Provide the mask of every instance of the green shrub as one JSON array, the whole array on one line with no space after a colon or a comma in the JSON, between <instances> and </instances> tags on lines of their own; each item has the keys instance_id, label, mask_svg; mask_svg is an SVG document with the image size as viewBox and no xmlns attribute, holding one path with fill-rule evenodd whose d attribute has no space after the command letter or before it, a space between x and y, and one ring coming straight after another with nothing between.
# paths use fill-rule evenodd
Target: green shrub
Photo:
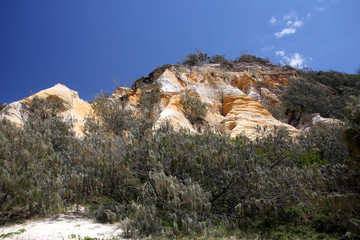
<instances>
[{"instance_id":1,"label":"green shrub","mask_svg":"<svg viewBox=\"0 0 360 240\"><path fill-rule=\"evenodd\" d=\"M205 116L206 116L207 110L206 104L202 103L198 98L190 96L188 93L184 93L186 94L181 95L181 103L183 107L186 118L193 124L200 121L204 120Z\"/></svg>"},{"instance_id":2,"label":"green shrub","mask_svg":"<svg viewBox=\"0 0 360 240\"><path fill-rule=\"evenodd\" d=\"M162 94L159 82L155 82L151 84L144 84L140 86L141 90L141 94L139 104L140 111L142 115L146 118L151 118L153 113L156 108L155 107L161 99L162 95Z\"/></svg>"},{"instance_id":3,"label":"green shrub","mask_svg":"<svg viewBox=\"0 0 360 240\"><path fill-rule=\"evenodd\" d=\"M210 57L209 63L215 63L219 64L226 65L230 64L230 61L224 56L226 55L220 55L216 54L216 55Z\"/></svg>"},{"instance_id":4,"label":"green shrub","mask_svg":"<svg viewBox=\"0 0 360 240\"><path fill-rule=\"evenodd\" d=\"M231 62L236 63L258 63L262 65L272 65L268 59L265 59L254 56L256 55L246 54L242 54L242 55Z\"/></svg>"},{"instance_id":5,"label":"green shrub","mask_svg":"<svg viewBox=\"0 0 360 240\"><path fill-rule=\"evenodd\" d=\"M360 94L360 79L358 75L350 74L345 74L334 71L325 72L321 71L317 72L313 71L303 72L305 71L298 71L299 75L299 78L290 80L288 87L282 97L282 101L287 109L289 115L295 116L295 113L300 113L299 116L309 113L319 113L323 117L330 117L344 120L345 116L345 110L346 102L350 101L350 96L356 96Z\"/></svg>"},{"instance_id":6,"label":"green shrub","mask_svg":"<svg viewBox=\"0 0 360 240\"><path fill-rule=\"evenodd\" d=\"M304 167L308 168L313 166L318 167L327 163L327 161L323 159L322 159L321 155L319 151L315 151L311 149L308 149L302 154L298 161L298 166L304 168Z\"/></svg>"},{"instance_id":7,"label":"green shrub","mask_svg":"<svg viewBox=\"0 0 360 240\"><path fill-rule=\"evenodd\" d=\"M302 209L299 207L294 205L294 206L287 207L284 211L284 216L282 220L285 224L290 224L294 226L296 226L303 225L306 221L306 216Z\"/></svg>"},{"instance_id":8,"label":"green shrub","mask_svg":"<svg viewBox=\"0 0 360 240\"><path fill-rule=\"evenodd\" d=\"M159 234L163 229L159 218L157 215L157 208L153 205L144 205L132 203L131 208L134 215L131 220L124 221L124 228L125 236L128 237L147 236L151 234Z\"/></svg>"},{"instance_id":9,"label":"green shrub","mask_svg":"<svg viewBox=\"0 0 360 240\"><path fill-rule=\"evenodd\" d=\"M121 135L125 133L132 128L133 119L132 112L129 110L125 109L125 103L126 99L115 99L110 97L110 94L101 91L100 95L95 97L94 106L95 113L101 122L101 125L95 123L96 120L94 119L88 121L88 125L84 128L87 130L101 131L98 127L96 130L96 126L101 126L105 132L110 133L116 135Z\"/></svg>"},{"instance_id":10,"label":"green shrub","mask_svg":"<svg viewBox=\"0 0 360 240\"><path fill-rule=\"evenodd\" d=\"M6 107L6 104L4 103L0 103L0 111Z\"/></svg>"},{"instance_id":11,"label":"green shrub","mask_svg":"<svg viewBox=\"0 0 360 240\"><path fill-rule=\"evenodd\" d=\"M200 49L196 49L196 52L198 53L189 53L186 58L183 59L183 65L188 65L192 66L196 65L200 63L205 63L209 61L210 59L210 58L207 53L203 53Z\"/></svg>"},{"instance_id":12,"label":"green shrub","mask_svg":"<svg viewBox=\"0 0 360 240\"><path fill-rule=\"evenodd\" d=\"M343 117L342 109L344 107L338 96L334 96L332 92L327 88L315 82L309 82L305 80L301 79L291 79L285 92L282 96L281 99L288 112L297 112L301 114L301 115L311 113L319 113L323 117L333 117L342 119Z\"/></svg>"},{"instance_id":13,"label":"green shrub","mask_svg":"<svg viewBox=\"0 0 360 240\"><path fill-rule=\"evenodd\" d=\"M360 159L360 105L360 98L357 98L352 96L347 104L346 109L346 126L344 132L344 137L351 155L355 157Z\"/></svg>"},{"instance_id":14,"label":"green shrub","mask_svg":"<svg viewBox=\"0 0 360 240\"><path fill-rule=\"evenodd\" d=\"M330 210L328 213L323 212L317 213L311 223L313 228L317 231L319 232L328 233L342 233L344 234L346 232L345 227L345 223L335 217L334 215L330 214Z\"/></svg>"},{"instance_id":15,"label":"green shrub","mask_svg":"<svg viewBox=\"0 0 360 240\"><path fill-rule=\"evenodd\" d=\"M260 137L253 141L243 138L231 140L227 137L209 132L199 135L191 135L184 130L175 131L169 124L163 125L154 133L145 122L148 113L128 116L125 120L123 100L116 100L104 95L95 101L99 120L88 118L87 131L83 139L74 138L70 124L62 122L57 116L59 109L45 106L45 101L30 106L29 121L22 130L4 119L0 123L0 211L11 212L15 207L39 213L48 213L60 211L70 204L91 203L95 218L103 222L112 222L123 219L125 235L134 237L165 234L188 235L205 234L212 228L233 229L249 232L262 230L261 237L275 237L269 232L277 231L279 237L307 236L300 227L296 230L294 224L303 225L310 231L335 232L342 234L347 229L339 223L358 217L359 207L357 194L358 188L349 183L357 177L343 164L349 161L349 156L342 140L342 127L311 131L292 141L287 131L281 128L259 129ZM206 109L199 99L184 94L181 99L186 115L195 122L205 117ZM292 234L297 230L297 235L285 235L287 227ZM325 215L324 206L334 210ZM159 99L150 94L149 99ZM227 235L221 232L220 237ZM150 102L143 100L143 104Z\"/></svg>"},{"instance_id":16,"label":"green shrub","mask_svg":"<svg viewBox=\"0 0 360 240\"><path fill-rule=\"evenodd\" d=\"M1 205L11 208L17 208L39 213L55 212L62 209L63 205L59 190L63 188L64 170L68 168L69 153L73 140L74 134L71 130L72 124L67 122L56 116L62 108L57 102L49 101L44 99L35 98L24 106L24 111L28 117L23 129L17 127L5 120L1 121L0 144L0 180L1 184L0 195L2 198Z\"/></svg>"}]
</instances>

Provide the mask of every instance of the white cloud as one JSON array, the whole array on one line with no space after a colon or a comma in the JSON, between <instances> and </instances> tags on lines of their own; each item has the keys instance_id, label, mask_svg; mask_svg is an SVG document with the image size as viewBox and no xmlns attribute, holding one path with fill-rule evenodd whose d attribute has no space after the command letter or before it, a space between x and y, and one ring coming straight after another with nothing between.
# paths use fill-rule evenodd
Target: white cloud
<instances>
[{"instance_id":1,"label":"white cloud","mask_svg":"<svg viewBox=\"0 0 360 240\"><path fill-rule=\"evenodd\" d=\"M272 18L271 16L270 22L273 26L277 21L277 19L273 16Z\"/></svg>"},{"instance_id":2,"label":"white cloud","mask_svg":"<svg viewBox=\"0 0 360 240\"><path fill-rule=\"evenodd\" d=\"M282 59L281 63L284 64L290 65L291 67L298 68L302 68L305 66L306 60L302 55L298 53L294 53L289 55L286 55L284 50L280 50L282 51L277 51L274 53L278 56L282 57Z\"/></svg>"},{"instance_id":3,"label":"white cloud","mask_svg":"<svg viewBox=\"0 0 360 240\"><path fill-rule=\"evenodd\" d=\"M294 27L298 27L297 28L302 26L304 23L302 20L296 20L293 24L292 26Z\"/></svg>"},{"instance_id":4,"label":"white cloud","mask_svg":"<svg viewBox=\"0 0 360 240\"><path fill-rule=\"evenodd\" d=\"M314 11L318 12L322 12L324 9L324 7L319 7L314 9L316 10Z\"/></svg>"},{"instance_id":5,"label":"white cloud","mask_svg":"<svg viewBox=\"0 0 360 240\"><path fill-rule=\"evenodd\" d=\"M292 10L294 11L291 11L291 12L284 15L283 18L285 20L297 19L298 17L298 13L297 15L296 11Z\"/></svg>"},{"instance_id":6,"label":"white cloud","mask_svg":"<svg viewBox=\"0 0 360 240\"><path fill-rule=\"evenodd\" d=\"M278 56L283 56L281 57L285 56L285 51L283 50L279 51L277 51L274 53Z\"/></svg>"},{"instance_id":7,"label":"white cloud","mask_svg":"<svg viewBox=\"0 0 360 240\"><path fill-rule=\"evenodd\" d=\"M292 34L296 33L297 29L298 28L302 27L304 24L304 18L299 17L296 11L292 11L284 15L282 19L283 19L282 24L287 26L280 31L275 33L275 37L278 38L280 38L286 35Z\"/></svg>"},{"instance_id":8,"label":"white cloud","mask_svg":"<svg viewBox=\"0 0 360 240\"><path fill-rule=\"evenodd\" d=\"M274 49L275 47L272 45L268 46L266 46L261 49L264 51L270 51Z\"/></svg>"},{"instance_id":9,"label":"white cloud","mask_svg":"<svg viewBox=\"0 0 360 240\"><path fill-rule=\"evenodd\" d=\"M290 66L297 68L303 68L306 61L307 60L298 53L294 53L289 59L289 61L288 61Z\"/></svg>"},{"instance_id":10,"label":"white cloud","mask_svg":"<svg viewBox=\"0 0 360 240\"><path fill-rule=\"evenodd\" d=\"M296 32L296 28L292 28L293 27L289 28L285 28L280 32L275 33L276 38L280 38L284 36L285 35L294 34Z\"/></svg>"}]
</instances>

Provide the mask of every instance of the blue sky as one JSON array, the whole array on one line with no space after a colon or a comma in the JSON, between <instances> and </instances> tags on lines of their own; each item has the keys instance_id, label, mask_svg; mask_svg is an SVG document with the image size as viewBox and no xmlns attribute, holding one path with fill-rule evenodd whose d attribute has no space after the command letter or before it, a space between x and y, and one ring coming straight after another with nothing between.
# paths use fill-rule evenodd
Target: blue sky
<instances>
[{"instance_id":1,"label":"blue sky","mask_svg":"<svg viewBox=\"0 0 360 240\"><path fill-rule=\"evenodd\" d=\"M342 72L353 73L360 65L360 13L360 0L354 0L211 0L69 0L0 0L0 101L9 103L29 96L29 91L36 92L61 82L79 93L81 98L89 101L102 90L111 91L115 87L114 78L120 84L129 85L136 79L151 72L155 67L168 63L175 63L181 60L180 56L193 52L198 48L209 54L224 54L229 58L235 58L246 52L261 57L268 57L272 63L287 63L297 67L307 67L317 70L336 70Z\"/></svg>"}]
</instances>

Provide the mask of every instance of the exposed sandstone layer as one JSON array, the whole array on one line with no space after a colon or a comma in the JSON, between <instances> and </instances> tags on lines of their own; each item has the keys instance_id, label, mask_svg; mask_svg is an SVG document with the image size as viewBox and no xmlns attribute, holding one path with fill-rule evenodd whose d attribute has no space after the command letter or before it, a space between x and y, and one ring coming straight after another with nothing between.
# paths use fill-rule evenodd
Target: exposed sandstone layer
<instances>
[{"instance_id":1,"label":"exposed sandstone layer","mask_svg":"<svg viewBox=\"0 0 360 240\"><path fill-rule=\"evenodd\" d=\"M92 109L91 105L87 102L79 98L78 92L72 90L61 84L56 84L55 86L41 91L27 98L12 103L6 106L6 108L2 110L0 114L0 118L6 118L11 121L15 123L19 126L23 126L27 118L26 112L23 111L23 105L30 101L35 97L38 97L49 101L54 100L60 103L61 107L61 111L60 116L62 116L65 121L71 121L73 124L73 129L75 133L79 136L83 136L83 129L84 121L87 116L92 113Z\"/></svg>"},{"instance_id":2,"label":"exposed sandstone layer","mask_svg":"<svg viewBox=\"0 0 360 240\"><path fill-rule=\"evenodd\" d=\"M246 70L233 72L219 68L214 64L208 64L198 67L171 66L163 70L162 74L156 73L159 75L157 79L151 79L150 83L156 81L161 85L163 96L159 107L160 111L158 116L154 117L155 124L154 125L155 129L165 122L169 122L173 125L175 129L183 128L193 133L202 132L208 129L224 134L229 135L232 139L241 134L251 139L265 135L256 131L257 127L265 127L269 133L274 127L282 127L287 129L293 135L298 134L299 130L276 119L262 106L261 102L266 99L276 103L278 100L277 96L269 90L262 87L264 83L271 79L270 85L287 84L286 76L292 77L295 73L293 72L280 74L277 71L276 76L282 76L279 80L274 79L274 73L270 75L259 70L255 71L250 71ZM185 117L183 108L180 99L181 94L187 93L198 98L206 104L208 111L205 118L206 122L205 126L192 125L189 120ZM130 97L128 103L135 109L137 102L140 96L136 95L141 90L137 89L126 93ZM114 93L112 97L120 97L120 93L125 94L124 90L119 90ZM145 77L139 80L145 79L149 81L149 77ZM139 85L138 81L135 85Z\"/></svg>"},{"instance_id":3,"label":"exposed sandstone layer","mask_svg":"<svg viewBox=\"0 0 360 240\"><path fill-rule=\"evenodd\" d=\"M162 100L157 104L155 112L152 117L154 121L154 130L164 123L169 122L177 130L181 128L185 129L192 133L201 133L209 129L219 133L226 134L233 138L243 135L251 139L265 135L256 131L256 127L265 127L269 132L274 126L286 128L292 135L296 135L300 131L277 120L263 107L262 103L266 102L274 104L279 101L277 95L264 86L275 86L282 85L286 86L288 78L295 76L296 72L288 71L282 72L280 67L271 71L267 69L262 72L261 68L251 69L247 68L234 70L224 69L215 64L206 64L199 66L192 67L184 66L167 66L159 69L135 82L132 89L128 88L119 88L111 95L109 99L126 99L126 108L136 110L141 96L141 83L152 84L156 81L162 87ZM22 127L26 118L22 110L24 104L35 96L49 100L55 100L61 103L61 115L65 120L73 122L75 131L78 136L83 136L84 119L90 114L94 114L90 104L80 99L77 92L73 91L60 83L53 87L39 92L25 99L9 104L0 114L0 118L5 117ZM181 95L187 93L197 98L206 104L208 110L205 119L202 123L192 123L185 117L183 107L181 103Z\"/></svg>"}]
</instances>

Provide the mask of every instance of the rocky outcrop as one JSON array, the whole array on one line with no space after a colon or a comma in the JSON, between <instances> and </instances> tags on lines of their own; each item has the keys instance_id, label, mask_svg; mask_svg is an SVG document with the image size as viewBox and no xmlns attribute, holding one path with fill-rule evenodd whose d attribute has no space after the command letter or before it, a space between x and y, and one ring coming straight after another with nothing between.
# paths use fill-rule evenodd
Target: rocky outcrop
<instances>
[{"instance_id":1,"label":"rocky outcrop","mask_svg":"<svg viewBox=\"0 0 360 240\"><path fill-rule=\"evenodd\" d=\"M56 84L55 86L48 89L43 90L27 98L12 103L6 106L0 113L0 119L5 118L15 123L19 126L23 126L27 118L27 114L24 110L24 104L30 101L35 97L38 97L50 101L54 100L60 103L61 109L60 116L62 116L65 121L71 121L73 124L73 129L75 133L79 136L83 136L83 129L84 121L87 116L92 113L92 109L91 105L87 102L79 98L78 92L72 90L61 84Z\"/></svg>"},{"instance_id":2,"label":"rocky outcrop","mask_svg":"<svg viewBox=\"0 0 360 240\"><path fill-rule=\"evenodd\" d=\"M263 127L269 131L274 127L284 127L294 136L300 131L275 119L263 106L263 103L276 104L279 100L276 94L264 86L286 85L288 77L293 76L297 73L289 71L281 72L281 68L277 67L274 71L270 71L269 67L263 70L259 67L253 68L237 68L227 69L221 68L219 64L203 64L199 66L177 66L167 65L155 70L147 76L141 78L135 82L132 88L118 88L109 98L125 100L127 109L137 110L144 84L157 84L161 86L162 96L161 101L155 106L156 110L152 116L155 130L167 121L177 130L181 128L185 129L192 133L201 133L209 129L219 133L226 134L233 138L242 135L252 139L265 134L257 132L256 128ZM61 115L65 120L74 122L74 130L79 137L83 134L84 119L93 112L92 106L79 98L78 93L61 84L57 84L53 87L39 92L20 101L9 104L1 113L0 117L9 119L21 127L27 119L22 110L22 105L36 96L40 98L61 102ZM186 93L197 98L206 104L208 110L204 120L193 124L186 118L181 101L181 95Z\"/></svg>"},{"instance_id":3,"label":"rocky outcrop","mask_svg":"<svg viewBox=\"0 0 360 240\"><path fill-rule=\"evenodd\" d=\"M219 68L214 64L203 64L205 65L194 67L174 66L164 69L162 74L158 78L152 80L159 83L164 94L162 98L159 115L154 119L155 123L155 128L166 122L170 122L176 129L183 128L193 133L198 132L201 127L192 125L186 118L180 100L181 95L187 93L198 98L206 104L208 111L205 119L207 124L206 128L228 135L232 138L243 135L251 139L264 134L257 131L257 127L265 127L269 132L274 127L282 127L287 129L292 135L296 135L299 131L293 127L277 120L262 106L261 101L264 98L272 98L274 102L278 101L277 97L269 90L262 88L265 74L260 74L258 69L255 74L246 70L233 72ZM284 82L282 79L279 84ZM261 75L261 78L255 77Z\"/></svg>"},{"instance_id":4,"label":"rocky outcrop","mask_svg":"<svg viewBox=\"0 0 360 240\"><path fill-rule=\"evenodd\" d=\"M313 114L309 114L302 117L301 118L298 126L297 127L298 129L309 132L312 128L324 128L334 126L338 126L344 123L340 120L332 118L325 118L321 117L319 113L315 113Z\"/></svg>"}]
</instances>

